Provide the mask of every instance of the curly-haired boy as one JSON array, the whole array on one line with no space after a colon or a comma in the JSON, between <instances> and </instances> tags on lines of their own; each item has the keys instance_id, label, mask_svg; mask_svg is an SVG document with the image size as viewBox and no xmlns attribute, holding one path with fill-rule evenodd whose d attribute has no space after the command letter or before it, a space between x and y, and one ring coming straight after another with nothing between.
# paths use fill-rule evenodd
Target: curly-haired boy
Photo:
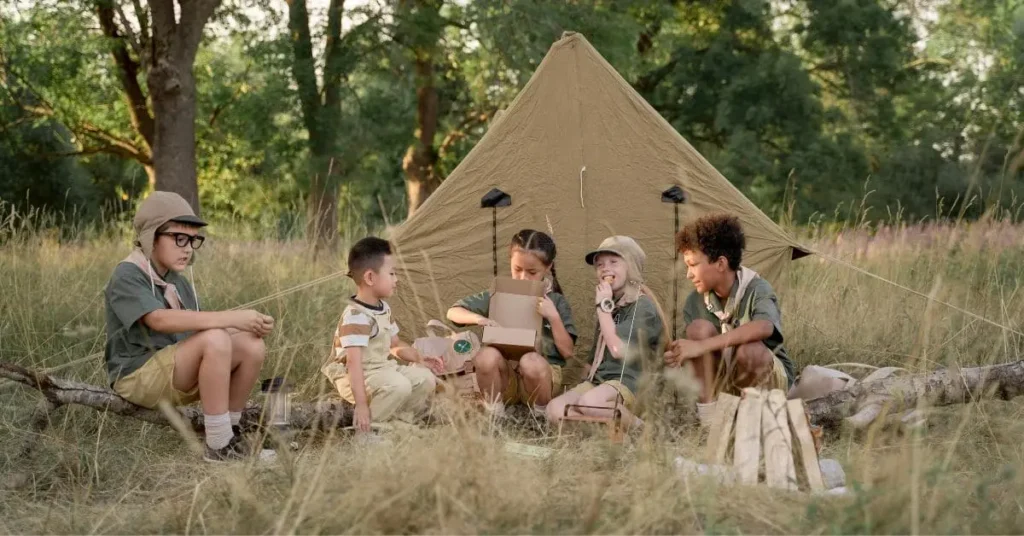
<instances>
[{"instance_id":1,"label":"curly-haired boy","mask_svg":"<svg viewBox=\"0 0 1024 536\"><path fill-rule=\"evenodd\" d=\"M677 248L682 254L687 267L687 276L696 289L686 300L683 312L686 338L672 342L665 355L666 366L679 366L691 360L693 373L702 387L697 408L701 423L709 426L718 392L738 393L743 387L761 387L787 390L794 377L793 365L783 346L781 316L776 295L771 285L752 270L741 265L745 236L737 217L719 214L702 217L684 228L677 237Z\"/></svg>"}]
</instances>

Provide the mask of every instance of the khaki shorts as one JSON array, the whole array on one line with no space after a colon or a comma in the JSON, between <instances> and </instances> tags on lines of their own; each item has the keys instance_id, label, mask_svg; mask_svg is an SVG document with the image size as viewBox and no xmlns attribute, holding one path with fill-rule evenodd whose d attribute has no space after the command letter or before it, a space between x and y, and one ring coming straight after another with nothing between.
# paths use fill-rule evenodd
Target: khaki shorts
<instances>
[{"instance_id":1,"label":"khaki shorts","mask_svg":"<svg viewBox=\"0 0 1024 536\"><path fill-rule=\"evenodd\" d=\"M618 380L610 380L601 383L601 385L608 385L612 387L622 396L625 407L631 412L635 412L636 402L636 398L634 394L628 387ZM598 387L589 381L585 381L572 388L570 391L582 395Z\"/></svg>"},{"instance_id":2,"label":"khaki shorts","mask_svg":"<svg viewBox=\"0 0 1024 536\"><path fill-rule=\"evenodd\" d=\"M509 361L510 369L509 380L508 384L502 394L503 402L506 404L527 403L531 394L527 390L525 383L518 370L518 361ZM548 365L551 371L551 379L552 385L551 390L553 398L558 395L561 388L562 376L562 367L550 364Z\"/></svg>"},{"instance_id":3,"label":"khaki shorts","mask_svg":"<svg viewBox=\"0 0 1024 536\"><path fill-rule=\"evenodd\" d=\"M171 345L158 351L141 367L127 376L120 378L113 386L113 390L127 400L142 407L151 408L156 408L161 400L165 400L173 406L187 405L199 400L199 390L198 385L188 392L182 392L173 387L173 372L177 345Z\"/></svg>"},{"instance_id":4,"label":"khaki shorts","mask_svg":"<svg viewBox=\"0 0 1024 536\"><path fill-rule=\"evenodd\" d=\"M789 379L784 365L780 359L776 357L773 360L773 366L771 371L761 384L754 387L770 390L778 389L788 393L789 388ZM740 396L742 389L735 385L735 369L727 362L725 367L720 367L716 378L715 389L715 393L725 393Z\"/></svg>"}]
</instances>

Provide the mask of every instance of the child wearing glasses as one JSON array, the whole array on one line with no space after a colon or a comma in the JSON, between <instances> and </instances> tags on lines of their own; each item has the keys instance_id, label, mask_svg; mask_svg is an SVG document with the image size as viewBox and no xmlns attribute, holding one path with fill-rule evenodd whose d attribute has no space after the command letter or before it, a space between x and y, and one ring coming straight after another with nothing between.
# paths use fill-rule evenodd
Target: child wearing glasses
<instances>
[{"instance_id":1,"label":"child wearing glasses","mask_svg":"<svg viewBox=\"0 0 1024 536\"><path fill-rule=\"evenodd\" d=\"M138 208L133 224L136 235L135 248L115 269L105 289L106 340L105 361L111 387L129 402L152 409L163 400L175 406L201 401L204 416L206 445L204 459L213 462L241 459L247 454L238 431L238 424L250 392L258 378L266 354L263 339L274 328L274 319L253 310L201 312L194 287L181 273L191 267L194 251L202 245L204 238L199 232L206 225L183 198L171 192L155 191Z\"/></svg>"}]
</instances>

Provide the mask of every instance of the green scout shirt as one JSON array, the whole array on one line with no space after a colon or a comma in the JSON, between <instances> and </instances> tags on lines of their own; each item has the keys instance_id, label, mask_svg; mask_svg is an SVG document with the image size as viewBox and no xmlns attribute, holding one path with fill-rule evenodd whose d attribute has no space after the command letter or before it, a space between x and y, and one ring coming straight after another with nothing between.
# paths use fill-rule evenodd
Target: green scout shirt
<instances>
[{"instance_id":1,"label":"green scout shirt","mask_svg":"<svg viewBox=\"0 0 1024 536\"><path fill-rule=\"evenodd\" d=\"M593 378L597 384L612 380L619 380L635 394L637 390L637 383L643 371L650 368L662 358L657 350L661 348L664 325L655 305L647 295L641 295L636 302L616 309L612 314L616 327L616 335L628 346L624 366L622 360L613 357L610 349L606 349L605 354ZM597 323L594 346L589 353L590 357L588 363L592 364L597 350L597 339L600 334L600 322Z\"/></svg>"},{"instance_id":2,"label":"green scout shirt","mask_svg":"<svg viewBox=\"0 0 1024 536\"><path fill-rule=\"evenodd\" d=\"M544 319L543 324L540 353L545 356L550 364L561 367L566 366L566 360L558 351L554 341L550 322ZM553 302L567 332L575 343L578 334L572 319L571 308L568 301L561 293L552 292L547 295ZM490 291L483 291L458 301L454 306L463 308L480 315L487 316L489 311Z\"/></svg>"},{"instance_id":3,"label":"green scout shirt","mask_svg":"<svg viewBox=\"0 0 1024 536\"><path fill-rule=\"evenodd\" d=\"M106 346L105 351L106 370L112 386L120 377L129 375L146 363L156 351L184 340L191 334L187 332L171 334L159 333L149 329L140 321L143 316L156 310L170 308L160 287L153 287L149 276L136 265L124 262L117 265L105 289ZM198 310L194 289L188 280L174 271L170 271L164 278L167 283L175 285L185 309Z\"/></svg>"},{"instance_id":4,"label":"green scout shirt","mask_svg":"<svg viewBox=\"0 0 1024 536\"><path fill-rule=\"evenodd\" d=\"M745 295L742 297L733 322L735 328L754 320L768 320L774 327L772 335L763 341L767 346L783 364L791 386L795 377L794 366L783 345L784 339L782 332L781 315L776 295L769 282L759 277L749 283ZM698 319L706 320L712 323L720 333L721 323L717 316L705 306L704 295L695 291L688 296L683 308L683 321L686 326ZM712 292L710 298L712 306L718 311L723 310L723 305L716 294ZM735 293L738 289L738 279L730 292Z\"/></svg>"}]
</instances>

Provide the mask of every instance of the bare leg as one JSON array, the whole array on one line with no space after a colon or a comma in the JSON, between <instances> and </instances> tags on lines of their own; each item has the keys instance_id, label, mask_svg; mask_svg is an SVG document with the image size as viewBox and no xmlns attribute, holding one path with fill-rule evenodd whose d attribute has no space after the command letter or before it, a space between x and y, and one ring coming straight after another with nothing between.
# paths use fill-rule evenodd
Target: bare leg
<instances>
[{"instance_id":1,"label":"bare leg","mask_svg":"<svg viewBox=\"0 0 1024 536\"><path fill-rule=\"evenodd\" d=\"M178 344L175 356L175 363L173 371L173 387L180 391L190 391L198 384L201 402L204 413L208 415L220 415L228 412L232 359L232 339L224 329L214 329L199 332Z\"/></svg>"},{"instance_id":2,"label":"bare leg","mask_svg":"<svg viewBox=\"0 0 1024 536\"><path fill-rule=\"evenodd\" d=\"M627 409L624 405L620 403L616 406L619 393L615 388L607 384L601 384L584 394L580 399L578 403L583 406L596 406L591 408L580 408L580 411L585 415L594 417L613 418L614 414L613 410L617 407L621 413L622 422L627 423L630 427L639 424L640 420Z\"/></svg>"},{"instance_id":3,"label":"bare leg","mask_svg":"<svg viewBox=\"0 0 1024 536\"><path fill-rule=\"evenodd\" d=\"M565 408L569 405L577 404L581 396L579 393L570 390L551 400L547 405L546 410L548 421L554 423L561 421L565 414ZM569 410L571 415L580 415L574 408Z\"/></svg>"},{"instance_id":4,"label":"bare leg","mask_svg":"<svg viewBox=\"0 0 1024 536\"><path fill-rule=\"evenodd\" d=\"M525 403L530 404L547 405L552 399L552 370L546 359L537 353L531 352L520 358L518 372L524 384L525 392L529 394Z\"/></svg>"},{"instance_id":5,"label":"bare leg","mask_svg":"<svg viewBox=\"0 0 1024 536\"><path fill-rule=\"evenodd\" d=\"M701 403L708 403L714 400L714 384L722 358L718 352L712 352L696 358L691 361L696 379L701 385L701 391L698 398ZM686 329L686 338L690 340L702 340L711 338L719 334L712 323L701 319L692 322Z\"/></svg>"},{"instance_id":6,"label":"bare leg","mask_svg":"<svg viewBox=\"0 0 1024 536\"><path fill-rule=\"evenodd\" d=\"M740 388L761 386L771 373L774 362L774 355L762 341L740 345L736 350L734 356L734 373L733 380L735 385Z\"/></svg>"},{"instance_id":7,"label":"bare leg","mask_svg":"<svg viewBox=\"0 0 1024 536\"><path fill-rule=\"evenodd\" d=\"M506 360L498 350L492 347L483 347L474 359L474 367L479 387L486 401L491 402L501 399L502 394L509 382L510 369Z\"/></svg>"},{"instance_id":8,"label":"bare leg","mask_svg":"<svg viewBox=\"0 0 1024 536\"><path fill-rule=\"evenodd\" d=\"M265 358L265 344L262 338L248 332L238 332L231 337L232 344L230 392L228 406L229 411L240 412L244 409L253 388L258 379Z\"/></svg>"}]
</instances>

